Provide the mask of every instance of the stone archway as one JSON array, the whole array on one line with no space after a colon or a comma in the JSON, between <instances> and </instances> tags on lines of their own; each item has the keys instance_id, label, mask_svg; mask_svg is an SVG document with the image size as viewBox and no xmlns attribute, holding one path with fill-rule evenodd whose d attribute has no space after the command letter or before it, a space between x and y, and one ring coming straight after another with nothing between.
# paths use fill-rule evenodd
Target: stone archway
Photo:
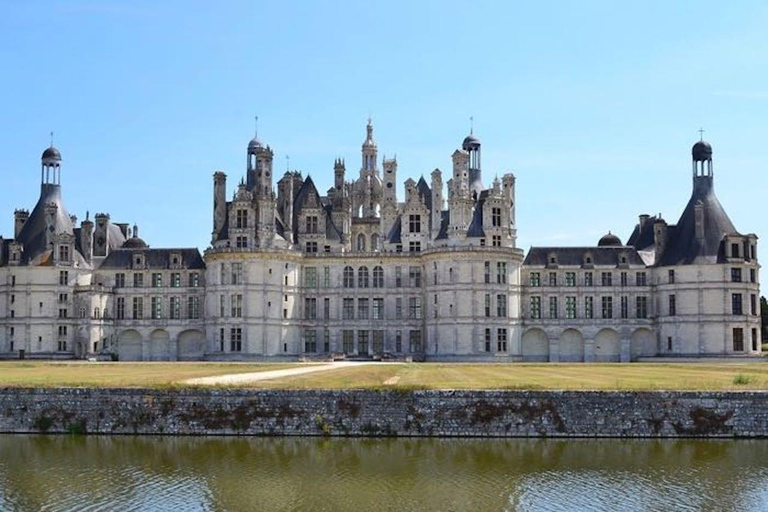
<instances>
[{"instance_id":1,"label":"stone archway","mask_svg":"<svg viewBox=\"0 0 768 512\"><path fill-rule=\"evenodd\" d=\"M150 334L150 348L149 352L151 361L165 361L170 360L169 347L169 343L170 337L168 332L163 329L157 329Z\"/></svg>"},{"instance_id":2,"label":"stone archway","mask_svg":"<svg viewBox=\"0 0 768 512\"><path fill-rule=\"evenodd\" d=\"M549 361L549 339L546 333L540 329L534 328L525 332L522 337L521 343L522 355L523 361L530 362L545 362Z\"/></svg>"},{"instance_id":3,"label":"stone archway","mask_svg":"<svg viewBox=\"0 0 768 512\"><path fill-rule=\"evenodd\" d=\"M630 348L631 360L636 360L641 357L652 357L657 355L657 349L653 334L648 328L637 328L632 334L630 342Z\"/></svg>"},{"instance_id":4,"label":"stone archway","mask_svg":"<svg viewBox=\"0 0 768 512\"><path fill-rule=\"evenodd\" d=\"M600 362L618 362L620 359L620 341L619 334L613 329L606 328L599 331L595 338L595 361Z\"/></svg>"},{"instance_id":5,"label":"stone archway","mask_svg":"<svg viewBox=\"0 0 768 512\"><path fill-rule=\"evenodd\" d=\"M138 331L131 329L122 332L118 338L117 349L118 359L121 361L142 361L142 337Z\"/></svg>"},{"instance_id":6,"label":"stone archway","mask_svg":"<svg viewBox=\"0 0 768 512\"><path fill-rule=\"evenodd\" d=\"M203 358L205 351L205 338L202 332L198 330L192 329L181 332L178 336L177 351L177 360L199 360Z\"/></svg>"},{"instance_id":7,"label":"stone archway","mask_svg":"<svg viewBox=\"0 0 768 512\"><path fill-rule=\"evenodd\" d=\"M567 329L560 335L559 346L559 362L584 362L584 338L581 332L575 329Z\"/></svg>"}]
</instances>

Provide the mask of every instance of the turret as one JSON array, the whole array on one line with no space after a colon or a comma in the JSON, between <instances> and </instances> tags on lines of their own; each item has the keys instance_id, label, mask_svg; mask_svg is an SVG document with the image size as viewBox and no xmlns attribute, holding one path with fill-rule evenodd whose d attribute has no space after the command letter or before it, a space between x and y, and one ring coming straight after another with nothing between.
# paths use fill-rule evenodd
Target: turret
<instances>
[{"instance_id":1,"label":"turret","mask_svg":"<svg viewBox=\"0 0 768 512\"><path fill-rule=\"evenodd\" d=\"M345 163L343 159L336 159L334 163L334 187L338 198L342 195L344 186L345 178Z\"/></svg>"},{"instance_id":2,"label":"turret","mask_svg":"<svg viewBox=\"0 0 768 512\"><path fill-rule=\"evenodd\" d=\"M28 210L24 209L18 209L14 211L14 238L18 238L19 235L30 215Z\"/></svg>"},{"instance_id":3,"label":"turret","mask_svg":"<svg viewBox=\"0 0 768 512\"><path fill-rule=\"evenodd\" d=\"M667 239L667 224L660 214L654 224L654 245L655 261L657 265L666 249Z\"/></svg>"},{"instance_id":4,"label":"turret","mask_svg":"<svg viewBox=\"0 0 768 512\"><path fill-rule=\"evenodd\" d=\"M376 170L377 158L377 147L376 143L373 139L373 127L371 119L369 118L366 128L367 134L366 139L362 145L362 160L361 175L366 172L373 172Z\"/></svg>"},{"instance_id":5,"label":"turret","mask_svg":"<svg viewBox=\"0 0 768 512\"><path fill-rule=\"evenodd\" d=\"M470 134L465 138L462 144L462 149L467 152L469 173L468 180L469 189L476 201L483 188L481 166L481 144L479 139L473 135L472 130Z\"/></svg>"},{"instance_id":6,"label":"turret","mask_svg":"<svg viewBox=\"0 0 768 512\"><path fill-rule=\"evenodd\" d=\"M443 206L443 190L442 175L440 170L436 168L431 174L432 211L431 214L431 237L434 239L440 231Z\"/></svg>"},{"instance_id":7,"label":"turret","mask_svg":"<svg viewBox=\"0 0 768 512\"><path fill-rule=\"evenodd\" d=\"M219 238L226 221L227 212L226 209L226 181L227 177L225 173L221 171L216 171L213 176L214 185L213 208L213 225L212 244L214 244Z\"/></svg>"},{"instance_id":8,"label":"turret","mask_svg":"<svg viewBox=\"0 0 768 512\"><path fill-rule=\"evenodd\" d=\"M41 183L44 185L60 185L61 160L62 160L61 154L52 144L42 153L41 160Z\"/></svg>"},{"instance_id":9,"label":"turret","mask_svg":"<svg viewBox=\"0 0 768 512\"><path fill-rule=\"evenodd\" d=\"M102 257L107 256L109 241L109 231L110 215L102 213L97 213L95 216L94 241L93 252L93 256L98 257Z\"/></svg>"}]
</instances>

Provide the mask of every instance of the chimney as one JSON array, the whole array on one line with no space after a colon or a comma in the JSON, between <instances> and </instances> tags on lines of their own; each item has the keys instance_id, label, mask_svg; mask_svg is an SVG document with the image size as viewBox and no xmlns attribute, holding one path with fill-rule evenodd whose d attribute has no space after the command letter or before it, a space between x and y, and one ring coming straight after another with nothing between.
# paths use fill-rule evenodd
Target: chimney
<instances>
[{"instance_id":1,"label":"chimney","mask_svg":"<svg viewBox=\"0 0 768 512\"><path fill-rule=\"evenodd\" d=\"M666 249L667 237L667 223L659 214L659 218L654 223L655 262L658 262Z\"/></svg>"},{"instance_id":2,"label":"chimney","mask_svg":"<svg viewBox=\"0 0 768 512\"><path fill-rule=\"evenodd\" d=\"M640 214L639 217L639 230L642 231L643 229L650 217L648 214Z\"/></svg>"},{"instance_id":3,"label":"chimney","mask_svg":"<svg viewBox=\"0 0 768 512\"><path fill-rule=\"evenodd\" d=\"M18 238L20 233L29 217L29 211L25 209L17 209L14 213L14 238Z\"/></svg>"}]
</instances>

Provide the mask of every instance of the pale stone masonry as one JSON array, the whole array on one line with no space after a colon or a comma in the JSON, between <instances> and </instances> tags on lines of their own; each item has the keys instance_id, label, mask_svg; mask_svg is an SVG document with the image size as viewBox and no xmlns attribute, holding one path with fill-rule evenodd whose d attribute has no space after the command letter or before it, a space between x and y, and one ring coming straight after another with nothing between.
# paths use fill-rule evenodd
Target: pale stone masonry
<instances>
[{"instance_id":1,"label":"pale stone masonry","mask_svg":"<svg viewBox=\"0 0 768 512\"><path fill-rule=\"evenodd\" d=\"M714 194L711 145L699 140L692 149L693 193L677 224L669 224L659 216L642 215L626 245L610 232L593 247L532 247L526 254L516 246L515 176L508 172L484 188L480 141L471 133L451 155L451 174L445 185L439 168L417 181L407 179L402 202L397 197L397 159L381 159L369 120L357 179L348 182L343 158L333 162L333 187L321 196L311 177L289 170L273 185L273 151L255 137L248 145L245 178L229 193L224 172L214 173L212 239L203 256L194 248L153 249L138 237L138 230L100 213L77 224L64 208L61 185L61 155L53 146L43 152L41 197L32 212L15 210L13 238L0 241L0 354L5 356L78 357L115 354L122 360L265 359L390 354L433 360L560 361L630 361L653 356L740 356L760 353L759 272L755 235L738 233Z\"/></svg>"}]
</instances>

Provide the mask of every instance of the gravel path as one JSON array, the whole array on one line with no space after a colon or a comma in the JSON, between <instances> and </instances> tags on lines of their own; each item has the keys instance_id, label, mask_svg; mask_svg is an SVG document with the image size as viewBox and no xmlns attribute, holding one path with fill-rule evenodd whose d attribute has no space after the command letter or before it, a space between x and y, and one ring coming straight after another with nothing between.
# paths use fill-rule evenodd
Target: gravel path
<instances>
[{"instance_id":1,"label":"gravel path","mask_svg":"<svg viewBox=\"0 0 768 512\"><path fill-rule=\"evenodd\" d=\"M333 370L345 367L366 365L371 364L377 364L377 362L366 362L343 362L321 363L300 367L278 370L248 373L231 374L225 375L188 379L182 383L192 385L224 385L245 384L259 381L277 379L318 372Z\"/></svg>"}]
</instances>

